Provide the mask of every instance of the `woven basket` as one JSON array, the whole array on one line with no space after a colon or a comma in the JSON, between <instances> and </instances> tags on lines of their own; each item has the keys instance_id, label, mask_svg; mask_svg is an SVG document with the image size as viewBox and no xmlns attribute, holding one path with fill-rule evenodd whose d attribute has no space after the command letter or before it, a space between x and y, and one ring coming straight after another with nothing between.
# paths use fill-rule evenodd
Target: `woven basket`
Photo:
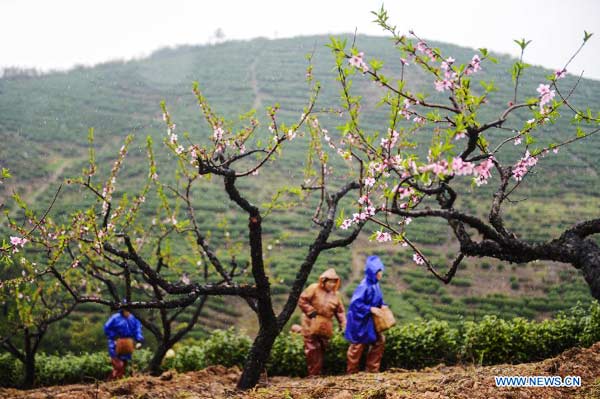
<instances>
[{"instance_id":1,"label":"woven basket","mask_svg":"<svg viewBox=\"0 0 600 399\"><path fill-rule=\"evenodd\" d=\"M373 317L376 332L382 332L392 327L396 323L393 315L389 307L385 306L380 308L375 308L371 310Z\"/></svg>"},{"instance_id":2,"label":"woven basket","mask_svg":"<svg viewBox=\"0 0 600 399\"><path fill-rule=\"evenodd\" d=\"M134 349L134 340L131 338L118 338L116 341L116 351L117 355L128 355L133 353Z\"/></svg>"}]
</instances>

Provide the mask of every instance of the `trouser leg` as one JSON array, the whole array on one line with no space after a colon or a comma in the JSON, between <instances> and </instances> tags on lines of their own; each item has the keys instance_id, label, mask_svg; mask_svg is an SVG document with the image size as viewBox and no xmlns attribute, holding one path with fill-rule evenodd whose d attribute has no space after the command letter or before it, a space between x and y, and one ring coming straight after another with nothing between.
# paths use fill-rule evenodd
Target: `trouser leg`
<instances>
[{"instance_id":1,"label":"trouser leg","mask_svg":"<svg viewBox=\"0 0 600 399\"><path fill-rule=\"evenodd\" d=\"M119 379L125 376L126 361L122 360L118 358L111 358L111 361L113 369L111 374L110 379Z\"/></svg>"},{"instance_id":2,"label":"trouser leg","mask_svg":"<svg viewBox=\"0 0 600 399\"><path fill-rule=\"evenodd\" d=\"M350 344L347 353L347 368L346 373L348 374L357 373L359 370L359 364L361 356L364 350L365 346L364 344Z\"/></svg>"},{"instance_id":3,"label":"trouser leg","mask_svg":"<svg viewBox=\"0 0 600 399\"><path fill-rule=\"evenodd\" d=\"M367 355L366 366L366 372L379 372L385 345L385 338L382 334L378 334L376 342L372 345Z\"/></svg>"},{"instance_id":4,"label":"trouser leg","mask_svg":"<svg viewBox=\"0 0 600 399\"><path fill-rule=\"evenodd\" d=\"M308 375L320 375L322 369L324 357L324 351L327 343L326 339L312 335L304 337L304 350L306 358L308 373Z\"/></svg>"}]
</instances>

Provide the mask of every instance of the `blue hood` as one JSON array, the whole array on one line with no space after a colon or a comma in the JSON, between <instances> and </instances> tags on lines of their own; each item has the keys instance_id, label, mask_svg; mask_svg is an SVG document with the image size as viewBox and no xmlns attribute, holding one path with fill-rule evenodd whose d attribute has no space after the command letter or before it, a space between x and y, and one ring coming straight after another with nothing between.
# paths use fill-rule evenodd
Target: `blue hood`
<instances>
[{"instance_id":1,"label":"blue hood","mask_svg":"<svg viewBox=\"0 0 600 399\"><path fill-rule=\"evenodd\" d=\"M379 257L375 255L368 257L366 261L365 268L365 278L367 283L371 285L377 283L376 275L379 271L383 271L385 268Z\"/></svg>"}]
</instances>

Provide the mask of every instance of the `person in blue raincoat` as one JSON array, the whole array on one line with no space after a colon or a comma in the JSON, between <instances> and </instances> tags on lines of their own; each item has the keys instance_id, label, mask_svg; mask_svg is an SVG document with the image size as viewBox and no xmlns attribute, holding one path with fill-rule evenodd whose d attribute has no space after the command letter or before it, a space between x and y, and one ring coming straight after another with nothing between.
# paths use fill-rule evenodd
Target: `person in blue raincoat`
<instances>
[{"instance_id":1,"label":"person in blue raincoat","mask_svg":"<svg viewBox=\"0 0 600 399\"><path fill-rule=\"evenodd\" d=\"M131 338L138 342L135 348L139 348L144 340L142 333L142 329L140 321L126 308L122 308L119 312L112 315L104 325L104 332L108 340L108 351L110 356L113 369L109 379L118 379L124 376L127 363L131 358L131 354L117 354L116 349L118 339L123 338Z\"/></svg>"},{"instance_id":2,"label":"person in blue raincoat","mask_svg":"<svg viewBox=\"0 0 600 399\"><path fill-rule=\"evenodd\" d=\"M347 353L347 374L359 372L359 361L364 350L370 345L370 349L367 355L366 372L379 372L385 344L385 339L383 335L376 332L371 311L372 308L386 306L379 283L385 267L378 256L371 256L366 259L365 270L365 277L354 291L348 310L345 337L350 343Z\"/></svg>"}]
</instances>

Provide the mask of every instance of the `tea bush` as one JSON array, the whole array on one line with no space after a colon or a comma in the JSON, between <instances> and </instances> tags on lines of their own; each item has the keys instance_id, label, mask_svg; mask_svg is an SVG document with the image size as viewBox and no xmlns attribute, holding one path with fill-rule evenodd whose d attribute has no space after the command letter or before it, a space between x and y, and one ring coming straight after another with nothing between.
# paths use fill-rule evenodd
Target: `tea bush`
<instances>
[{"instance_id":1,"label":"tea bush","mask_svg":"<svg viewBox=\"0 0 600 399\"><path fill-rule=\"evenodd\" d=\"M484 316L480 322L460 321L452 328L447 321L423 320L395 326L386 332L386 346L382 362L382 368L400 368L415 369L442 363L473 362L483 364L512 363L535 361L556 355L573 346L588 346L600 340L600 304L595 302L587 308L577 306L567 313L559 313L555 319L536 322L517 317L511 320L504 320L492 315ZM163 367L181 372L193 371L215 364L242 367L251 346L250 338L232 329L213 331L210 337L202 341L193 341L188 345L180 344L175 347L175 356L164 360ZM109 358L106 352L79 355L69 354L62 356L39 353L36 359L36 385L53 385L106 379L111 369ZM298 334L283 333L275 341L267 367L268 375L306 376L306 369L302 336ZM339 374L345 372L348 343L339 330L330 340L325 356L324 374ZM23 365L6 353L0 355L0 386L18 386L23 375ZM138 372L145 369L152 355L149 349L135 351L129 370L134 369Z\"/></svg>"}]
</instances>

